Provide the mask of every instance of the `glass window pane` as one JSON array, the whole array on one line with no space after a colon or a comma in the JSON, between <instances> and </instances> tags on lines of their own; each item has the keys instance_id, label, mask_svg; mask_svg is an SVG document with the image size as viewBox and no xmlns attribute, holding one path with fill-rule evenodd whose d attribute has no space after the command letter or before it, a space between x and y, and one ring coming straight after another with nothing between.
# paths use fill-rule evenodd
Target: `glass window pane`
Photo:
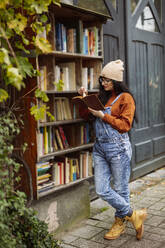
<instances>
[{"instance_id":1,"label":"glass window pane","mask_svg":"<svg viewBox=\"0 0 165 248\"><path fill-rule=\"evenodd\" d=\"M153 0L154 3L156 8L161 22L162 22L162 0Z\"/></svg>"},{"instance_id":2,"label":"glass window pane","mask_svg":"<svg viewBox=\"0 0 165 248\"><path fill-rule=\"evenodd\" d=\"M74 5L81 8L93 11L97 13L104 14L102 15L110 16L110 15L106 6L104 2L104 0L77 0L78 1L70 0L61 0L62 3L71 4L69 5ZM112 1L115 2L114 0Z\"/></svg>"},{"instance_id":3,"label":"glass window pane","mask_svg":"<svg viewBox=\"0 0 165 248\"><path fill-rule=\"evenodd\" d=\"M116 11L117 8L117 1L115 0L109 0L113 6Z\"/></svg>"},{"instance_id":4,"label":"glass window pane","mask_svg":"<svg viewBox=\"0 0 165 248\"><path fill-rule=\"evenodd\" d=\"M82 0L78 0L77 6L85 9L89 9L95 12L102 13L102 14L109 15L109 13L105 5L103 0L94 0L96 1L90 0L85 0L87 1Z\"/></svg>"},{"instance_id":5,"label":"glass window pane","mask_svg":"<svg viewBox=\"0 0 165 248\"><path fill-rule=\"evenodd\" d=\"M61 0L61 3L70 4L68 5L73 5L73 0Z\"/></svg>"},{"instance_id":6,"label":"glass window pane","mask_svg":"<svg viewBox=\"0 0 165 248\"><path fill-rule=\"evenodd\" d=\"M136 27L137 28L152 32L159 32L157 24L154 18L149 6L146 6L143 11L137 22Z\"/></svg>"},{"instance_id":7,"label":"glass window pane","mask_svg":"<svg viewBox=\"0 0 165 248\"><path fill-rule=\"evenodd\" d=\"M131 0L131 12L133 13L139 1L140 0Z\"/></svg>"}]
</instances>

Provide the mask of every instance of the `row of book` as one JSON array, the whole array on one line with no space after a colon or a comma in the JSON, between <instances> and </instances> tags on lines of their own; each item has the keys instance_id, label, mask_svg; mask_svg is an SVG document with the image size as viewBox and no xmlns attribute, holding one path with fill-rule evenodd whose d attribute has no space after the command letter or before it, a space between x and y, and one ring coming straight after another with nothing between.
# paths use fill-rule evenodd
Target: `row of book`
<instances>
[{"instance_id":1,"label":"row of book","mask_svg":"<svg viewBox=\"0 0 165 248\"><path fill-rule=\"evenodd\" d=\"M55 22L55 49L58 51L73 53L81 53L87 55L97 56L101 56L102 54L101 39L101 32L100 28L96 27L97 26L85 27L83 24L81 20L77 20L76 22L68 25L69 24L59 22ZM45 28L44 30L39 36L44 38L46 39L48 38L46 32Z\"/></svg>"},{"instance_id":2,"label":"row of book","mask_svg":"<svg viewBox=\"0 0 165 248\"><path fill-rule=\"evenodd\" d=\"M56 186L70 183L75 181L79 179L86 178L93 175L92 157L92 153L88 151L85 151L80 153L79 158L71 158L66 156L56 158L56 161L50 162L39 162L36 164L37 184L37 189L39 193L45 191L46 191Z\"/></svg>"},{"instance_id":3,"label":"row of book","mask_svg":"<svg viewBox=\"0 0 165 248\"><path fill-rule=\"evenodd\" d=\"M99 29L96 26L92 27L83 29L83 54L89 55L96 56L102 55L101 50L101 40L100 29Z\"/></svg>"},{"instance_id":4,"label":"row of book","mask_svg":"<svg viewBox=\"0 0 165 248\"><path fill-rule=\"evenodd\" d=\"M54 114L55 120L59 121L62 120L68 120L73 119L73 117L72 113L71 108L74 109L72 105L70 103L68 98L64 97L56 97L54 100Z\"/></svg>"},{"instance_id":5,"label":"row of book","mask_svg":"<svg viewBox=\"0 0 165 248\"><path fill-rule=\"evenodd\" d=\"M79 111L79 105L72 103L69 98L65 97L54 97L50 99L49 100L49 104L48 102L49 110L54 117L54 121L59 121L72 120L80 118ZM43 123L51 121L51 119L45 113L44 117L41 121L40 119L40 123ZM39 101L39 106L44 102L40 101Z\"/></svg>"},{"instance_id":6,"label":"row of book","mask_svg":"<svg viewBox=\"0 0 165 248\"><path fill-rule=\"evenodd\" d=\"M65 91L69 91L76 90L76 66L75 62L67 62L65 63L61 63L57 65L55 65L54 72L54 81L55 83L49 81L52 81L48 79L48 76L47 69L46 65L40 66L39 86L39 87L42 91L53 90L58 90L57 83L59 83L60 79L63 83L62 90ZM91 90L93 89L94 81L94 68L92 67L83 67L81 72L82 78L81 77L82 86L83 86L87 87L85 88Z\"/></svg>"},{"instance_id":7,"label":"row of book","mask_svg":"<svg viewBox=\"0 0 165 248\"><path fill-rule=\"evenodd\" d=\"M51 172L52 170L53 163L48 161L49 162L40 162L36 164L36 168L37 182L37 188L38 192L42 191L43 189L44 191L52 188L55 186L55 182L51 180L52 174Z\"/></svg>"},{"instance_id":8,"label":"row of book","mask_svg":"<svg viewBox=\"0 0 165 248\"><path fill-rule=\"evenodd\" d=\"M86 124L77 125L77 128L73 127L73 126L69 128L65 127L65 131L62 126L54 127L56 126L48 126L40 127L39 131L37 135L37 142L38 156L40 157L49 153L51 153L60 150L66 149L70 147L77 146L84 144L86 144L90 142L89 127L89 123L84 123Z\"/></svg>"},{"instance_id":9,"label":"row of book","mask_svg":"<svg viewBox=\"0 0 165 248\"><path fill-rule=\"evenodd\" d=\"M95 26L89 27L87 28L83 27L83 23L79 20L78 22L77 20L77 25L75 24L70 27L70 26L65 25L62 23L56 22L55 27L55 42L56 46L55 46L57 51L67 52L74 53L82 53L88 55L96 56L101 55L101 36L100 32L101 32L99 28Z\"/></svg>"},{"instance_id":10,"label":"row of book","mask_svg":"<svg viewBox=\"0 0 165 248\"><path fill-rule=\"evenodd\" d=\"M57 51L60 51L74 53L80 52L78 50L77 43L78 43L76 39L77 39L77 32L76 28L72 27L66 27L64 24L56 22L55 25L55 46Z\"/></svg>"}]
</instances>

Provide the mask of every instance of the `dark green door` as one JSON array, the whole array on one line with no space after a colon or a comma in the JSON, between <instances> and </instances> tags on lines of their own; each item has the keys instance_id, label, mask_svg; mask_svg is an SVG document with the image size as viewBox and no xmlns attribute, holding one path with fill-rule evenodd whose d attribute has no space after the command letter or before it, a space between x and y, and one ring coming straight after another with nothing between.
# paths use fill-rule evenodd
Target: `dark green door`
<instances>
[{"instance_id":1,"label":"dark green door","mask_svg":"<svg viewBox=\"0 0 165 248\"><path fill-rule=\"evenodd\" d=\"M164 108L165 104L165 73L164 38L163 22L164 18L164 1L158 0L126 0L126 19L127 31L126 36L127 44L127 57L128 79L129 85L135 97L137 106L137 111L139 122L134 127L131 132L131 138L133 150L132 169L132 179L136 178L164 165L165 165L165 112Z\"/></svg>"},{"instance_id":2,"label":"dark green door","mask_svg":"<svg viewBox=\"0 0 165 248\"><path fill-rule=\"evenodd\" d=\"M105 0L106 3L112 17L104 26L104 64L119 57L125 61L125 72L126 70L125 80L136 98L137 112L139 122L134 124L134 126L130 133L133 151L132 166L132 179L136 178L165 165L165 81L165 32L164 28L165 20L165 0Z\"/></svg>"},{"instance_id":3,"label":"dark green door","mask_svg":"<svg viewBox=\"0 0 165 248\"><path fill-rule=\"evenodd\" d=\"M108 62L119 58L123 60L125 63L125 32L124 13L124 1L118 0L104 0L111 17L103 27L103 31L104 51L104 64L108 63Z\"/></svg>"}]
</instances>

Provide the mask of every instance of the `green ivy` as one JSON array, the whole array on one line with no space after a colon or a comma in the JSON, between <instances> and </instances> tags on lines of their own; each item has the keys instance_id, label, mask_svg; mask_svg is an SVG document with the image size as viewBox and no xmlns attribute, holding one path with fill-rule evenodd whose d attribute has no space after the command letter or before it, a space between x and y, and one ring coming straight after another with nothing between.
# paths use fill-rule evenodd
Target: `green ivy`
<instances>
[{"instance_id":1,"label":"green ivy","mask_svg":"<svg viewBox=\"0 0 165 248\"><path fill-rule=\"evenodd\" d=\"M19 134L20 130L17 121L11 111L6 114L2 112L0 116L0 247L9 248L58 248L60 247L58 243L48 231L48 227L46 223L38 219L36 213L33 209L26 206L26 198L24 193L19 191L14 190L14 182L19 181L19 178L15 176L21 165L14 161L11 156L14 151L14 147L12 144L14 137Z\"/></svg>"},{"instance_id":2,"label":"green ivy","mask_svg":"<svg viewBox=\"0 0 165 248\"><path fill-rule=\"evenodd\" d=\"M11 109L4 108L6 101L9 100L10 96L8 89L12 87L19 91L26 86L24 82L25 78L39 75L39 72L33 68L29 60L26 56L30 52L27 48L28 45L32 45L35 49L35 53L47 53L51 52L51 47L48 41L40 37L39 34L43 32L44 27L48 33L50 30L50 25L47 21L48 8L51 2L60 6L60 0L0 0L0 247L9 248L58 248L60 247L58 243L48 231L48 228L46 223L38 219L36 213L33 209L27 207L26 197L25 194L15 189L15 185L19 182L20 178L16 176L19 170L21 165L12 158L14 151L13 140L20 132L20 128L16 119ZM48 98L45 93L37 89L35 93L36 96L43 104L40 109L33 106L31 110L35 117L39 119L42 117L44 112L51 116L46 105L44 103L48 102ZM33 37L28 38L26 31L29 25L30 25L34 33ZM26 148L26 144L21 148L23 152ZM28 23L30 19L32 24ZM22 123L20 119L18 123Z\"/></svg>"},{"instance_id":3,"label":"green ivy","mask_svg":"<svg viewBox=\"0 0 165 248\"><path fill-rule=\"evenodd\" d=\"M44 38L39 36L45 28L47 33L50 31L51 27L50 23L48 23L48 8L51 3L57 4L60 8L60 0L17 0L1 0L0 3L0 65L1 69L0 74L0 103L6 101L10 96L7 90L9 86L15 87L19 91L25 87L24 80L27 76L30 77L37 76L38 72L33 67L25 55L31 53L27 48L28 44L34 47L36 55L42 53L48 53L52 52L52 48L49 42ZM32 30L34 35L29 38L28 33L26 31L29 26ZM38 111L37 117L41 112L40 108L35 109L35 113ZM51 115L45 108L45 114ZM47 102L46 97L44 97L42 102ZM33 112L33 109L30 111Z\"/></svg>"}]
</instances>

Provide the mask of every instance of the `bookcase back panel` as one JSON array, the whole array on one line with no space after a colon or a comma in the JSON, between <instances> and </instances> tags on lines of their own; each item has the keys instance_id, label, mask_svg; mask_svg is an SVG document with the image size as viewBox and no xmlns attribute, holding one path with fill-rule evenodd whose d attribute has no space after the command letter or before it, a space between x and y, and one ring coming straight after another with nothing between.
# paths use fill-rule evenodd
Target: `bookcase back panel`
<instances>
[{"instance_id":1,"label":"bookcase back panel","mask_svg":"<svg viewBox=\"0 0 165 248\"><path fill-rule=\"evenodd\" d=\"M55 18L54 13L50 12L48 16L49 17L49 21L51 25L51 30L50 31L47 35L47 39L51 45L52 46L52 50L55 50Z\"/></svg>"},{"instance_id":2,"label":"bookcase back panel","mask_svg":"<svg viewBox=\"0 0 165 248\"><path fill-rule=\"evenodd\" d=\"M49 90L53 90L55 87L53 83L54 83L54 75L55 77L54 69L55 65L54 56L52 55L48 55L44 56L39 56L38 60L39 62L40 75L38 79L39 81L39 87L42 88L40 89L45 91Z\"/></svg>"}]
</instances>

